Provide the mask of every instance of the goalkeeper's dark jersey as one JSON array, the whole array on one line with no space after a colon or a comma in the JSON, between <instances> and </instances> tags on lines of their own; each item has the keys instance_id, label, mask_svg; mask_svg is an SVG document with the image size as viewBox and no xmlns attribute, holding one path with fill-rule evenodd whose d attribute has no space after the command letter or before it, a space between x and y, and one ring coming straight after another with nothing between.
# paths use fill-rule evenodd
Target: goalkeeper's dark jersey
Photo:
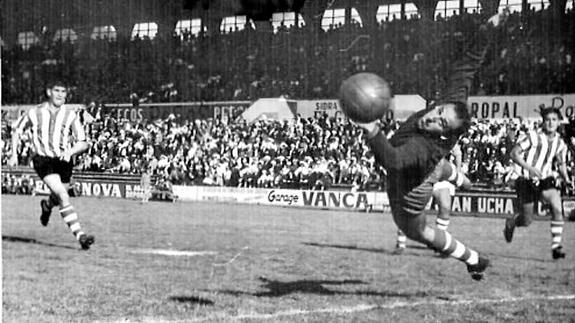
<instances>
[{"instance_id":1,"label":"goalkeeper's dark jersey","mask_svg":"<svg viewBox=\"0 0 575 323\"><path fill-rule=\"evenodd\" d=\"M433 184L450 177L452 172L450 167L445 166L450 164L445 159L458 140L458 136L450 135L446 138L425 133L418 128L418 122L429 110L422 110L410 116L389 141L393 151L392 158L388 155L392 152L384 150L387 144L384 136L381 132L368 141L376 158L380 163L387 158L387 165L381 165L386 168L388 175L388 194L392 208L398 210L399 206L405 213L416 214L422 211L430 198ZM481 37L479 41L472 46L454 66L451 77L449 78L447 88L443 91L442 102L462 102L466 103L474 76L484 59L487 49L487 38Z\"/></svg>"},{"instance_id":2,"label":"goalkeeper's dark jersey","mask_svg":"<svg viewBox=\"0 0 575 323\"><path fill-rule=\"evenodd\" d=\"M452 174L452 169L445 166L449 163L444 159L449 153L455 143L453 139L434 138L420 133L416 124L418 119L427 111L421 111L409 118L406 122L389 141L394 151L393 164L383 165L387 169L388 194L392 208L408 208L410 213L415 214L423 209L430 199L433 184L439 181L448 179ZM378 157L391 153L384 150L384 136L381 132L368 142L379 163L384 159Z\"/></svg>"}]
</instances>

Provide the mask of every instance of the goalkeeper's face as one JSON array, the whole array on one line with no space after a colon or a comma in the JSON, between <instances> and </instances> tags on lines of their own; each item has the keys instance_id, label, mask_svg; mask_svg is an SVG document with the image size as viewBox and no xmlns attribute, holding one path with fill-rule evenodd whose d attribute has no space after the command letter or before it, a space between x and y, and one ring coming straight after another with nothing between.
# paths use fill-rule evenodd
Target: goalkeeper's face
<instances>
[{"instance_id":1,"label":"goalkeeper's face","mask_svg":"<svg viewBox=\"0 0 575 323\"><path fill-rule=\"evenodd\" d=\"M436 106L425 114L421 118L418 122L418 128L427 133L438 136L446 135L463 126L464 122L463 120L459 118L455 110L455 105L450 103L446 104Z\"/></svg>"}]
</instances>

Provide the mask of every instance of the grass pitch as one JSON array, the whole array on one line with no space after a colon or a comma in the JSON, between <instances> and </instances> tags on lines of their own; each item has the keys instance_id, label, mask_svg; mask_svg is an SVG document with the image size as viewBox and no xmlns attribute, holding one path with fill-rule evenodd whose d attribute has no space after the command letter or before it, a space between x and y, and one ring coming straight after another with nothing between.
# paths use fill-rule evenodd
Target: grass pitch
<instances>
[{"instance_id":1,"label":"grass pitch","mask_svg":"<svg viewBox=\"0 0 575 323\"><path fill-rule=\"evenodd\" d=\"M38 222L40 197L3 195L2 200L3 322L245 322L575 322L575 223L567 221L563 237L567 258L558 262L551 259L549 222L536 221L526 230L518 230L512 244L505 243L502 236L503 219L453 217L449 228L455 237L489 256L493 264L483 281L475 282L468 275L465 265L453 259L442 259L421 245L411 242L403 256L392 255L396 229L389 214L327 211L226 204L151 202L143 206L137 201L114 199L80 198L72 199L85 231L96 235L96 243L90 251L82 251L55 209L49 227L42 227Z\"/></svg>"}]
</instances>

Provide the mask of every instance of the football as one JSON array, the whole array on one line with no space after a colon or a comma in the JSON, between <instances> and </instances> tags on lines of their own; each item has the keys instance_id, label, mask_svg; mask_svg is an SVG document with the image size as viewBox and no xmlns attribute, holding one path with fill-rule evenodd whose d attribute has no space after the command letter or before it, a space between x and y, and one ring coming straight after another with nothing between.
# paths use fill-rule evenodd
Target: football
<instances>
[{"instance_id":1,"label":"football","mask_svg":"<svg viewBox=\"0 0 575 323\"><path fill-rule=\"evenodd\" d=\"M339 97L342 109L346 116L350 119L357 122L366 123L374 121L383 117L387 111L390 105L391 96L391 89L387 81L373 73L366 73L364 72L355 74L344 80L341 85L339 91Z\"/></svg>"}]
</instances>

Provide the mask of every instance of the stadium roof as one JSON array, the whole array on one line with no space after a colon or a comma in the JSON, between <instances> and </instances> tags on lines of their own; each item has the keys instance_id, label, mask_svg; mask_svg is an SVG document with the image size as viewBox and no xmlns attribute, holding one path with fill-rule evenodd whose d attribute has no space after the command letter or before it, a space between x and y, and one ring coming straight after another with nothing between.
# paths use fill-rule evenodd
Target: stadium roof
<instances>
[{"instance_id":1,"label":"stadium roof","mask_svg":"<svg viewBox=\"0 0 575 323\"><path fill-rule=\"evenodd\" d=\"M369 16L375 23L375 15L364 14L370 11L377 11L378 6L387 4L414 3L423 16L433 16L439 0L164 0L160 1L156 0L2 0L1 5L1 37L4 42L11 43L15 41L19 32L31 31L39 35L46 33L53 33L60 29L67 28L72 29L81 36L92 32L95 26L113 26L121 33L131 29L136 23L153 21L158 24L160 30L172 30L178 21L184 19L200 18L215 21L224 17L238 15L246 15L254 20L267 20L273 11L294 11L299 9L305 21L320 17L326 9L346 8L350 7L363 8L364 12L359 14L365 17ZM449 2L459 3L468 2L480 3L482 8L488 11L494 10L501 4L519 0L459 0L449 0ZM558 4L567 0L558 0Z\"/></svg>"},{"instance_id":2,"label":"stadium roof","mask_svg":"<svg viewBox=\"0 0 575 323\"><path fill-rule=\"evenodd\" d=\"M376 8L380 4L400 3L400 0L280 0L147 0L8 0L3 0L1 4L2 10L2 30L13 28L20 31L35 30L40 26L54 30L61 28L72 28L78 31L84 28L102 25L121 25L134 22L135 20L176 21L184 17L190 18L205 15L207 11L211 17L220 17L246 13L246 4L252 3L251 10L253 18L265 16L260 9L271 10L282 7L302 7L303 12L317 11L322 12L328 7L337 8L372 5ZM407 2L422 3L438 2L437 0L415 0Z\"/></svg>"}]
</instances>

